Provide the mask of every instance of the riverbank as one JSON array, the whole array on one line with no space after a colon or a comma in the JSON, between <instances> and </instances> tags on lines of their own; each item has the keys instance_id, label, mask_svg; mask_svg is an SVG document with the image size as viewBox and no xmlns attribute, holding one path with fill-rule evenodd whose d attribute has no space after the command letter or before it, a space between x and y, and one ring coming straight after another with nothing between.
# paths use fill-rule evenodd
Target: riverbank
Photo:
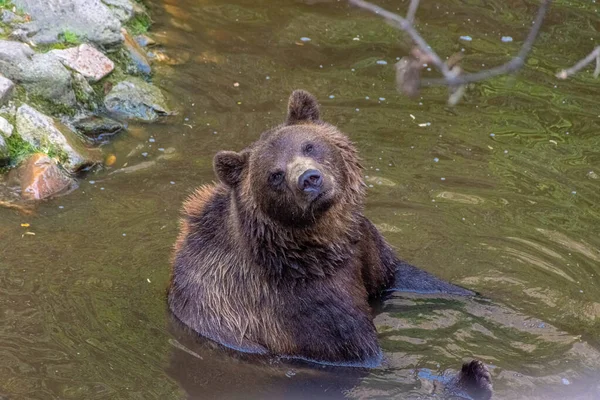
<instances>
[{"instance_id":1,"label":"riverbank","mask_svg":"<svg viewBox=\"0 0 600 400\"><path fill-rule=\"evenodd\" d=\"M105 154L102 147L113 137L126 131L129 121L154 122L173 113L163 91L152 83L152 53L149 48L156 43L147 34L151 21L149 10L142 2L126 0L55 0L48 2L33 0L0 1L0 183L11 190L2 190L4 201L13 202L41 200L71 191L78 186L77 179L90 170L112 165L115 161L113 154Z\"/></svg>"}]
</instances>

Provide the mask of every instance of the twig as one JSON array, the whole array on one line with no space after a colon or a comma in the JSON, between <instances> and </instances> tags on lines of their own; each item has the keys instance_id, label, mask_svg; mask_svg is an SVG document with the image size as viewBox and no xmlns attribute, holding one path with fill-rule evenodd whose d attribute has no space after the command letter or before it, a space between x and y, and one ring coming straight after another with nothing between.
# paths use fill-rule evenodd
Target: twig
<instances>
[{"instance_id":1,"label":"twig","mask_svg":"<svg viewBox=\"0 0 600 400\"><path fill-rule=\"evenodd\" d=\"M594 77L598 77L600 73L600 46L598 46L586 57L577 63L571 68L565 69L556 74L557 78L562 79L566 79L570 76L573 75L585 67L589 64L596 60L596 67L594 73Z\"/></svg>"},{"instance_id":2,"label":"twig","mask_svg":"<svg viewBox=\"0 0 600 400\"><path fill-rule=\"evenodd\" d=\"M435 85L444 85L454 87L473 82L481 81L495 76L517 72L524 64L527 56L531 50L532 46L536 39L551 0L543 0L539 8L531 29L517 56L501 66L474 73L459 75L453 73L449 68L413 27L411 22L418 5L418 0L412 0L407 18L405 19L394 13L387 11L380 7L362 0L348 0L351 4L379 15L390 22L395 26L404 31L411 37L418 47L431 61L442 74L443 78L423 80L421 83L428 86Z\"/></svg>"},{"instance_id":3,"label":"twig","mask_svg":"<svg viewBox=\"0 0 600 400\"><path fill-rule=\"evenodd\" d=\"M454 77L446 77L443 79L437 79L423 80L423 85L446 85L453 86L481 81L497 76L516 72L523 66L528 55L529 54L538 34L548 7L552 0L542 0L532 27L517 56L512 59L503 65L475 73L466 74Z\"/></svg>"},{"instance_id":4,"label":"twig","mask_svg":"<svg viewBox=\"0 0 600 400\"><path fill-rule=\"evenodd\" d=\"M15 210L25 215L31 215L33 212L30 208L17 204L0 200L0 207L11 209Z\"/></svg>"},{"instance_id":5,"label":"twig","mask_svg":"<svg viewBox=\"0 0 600 400\"><path fill-rule=\"evenodd\" d=\"M382 17L393 25L406 32L413 40L422 52L427 56L440 72L445 76L449 75L450 71L448 67L435 52L419 34L408 20L394 13L388 11L378 6L363 0L349 0L349 3L369 11Z\"/></svg>"},{"instance_id":6,"label":"twig","mask_svg":"<svg viewBox=\"0 0 600 400\"><path fill-rule=\"evenodd\" d=\"M419 0L411 0L407 14L406 19L410 24L414 24L414 20L419 4Z\"/></svg>"}]
</instances>

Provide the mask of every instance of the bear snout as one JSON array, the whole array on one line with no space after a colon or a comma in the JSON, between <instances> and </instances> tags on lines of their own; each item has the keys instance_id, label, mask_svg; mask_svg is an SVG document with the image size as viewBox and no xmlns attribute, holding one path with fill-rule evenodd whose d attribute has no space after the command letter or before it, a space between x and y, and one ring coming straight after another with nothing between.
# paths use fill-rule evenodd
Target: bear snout
<instances>
[{"instance_id":1,"label":"bear snout","mask_svg":"<svg viewBox=\"0 0 600 400\"><path fill-rule=\"evenodd\" d=\"M323 176L319 170L313 169L308 169L299 176L298 181L298 188L305 192L317 194L320 192L323 185Z\"/></svg>"}]
</instances>

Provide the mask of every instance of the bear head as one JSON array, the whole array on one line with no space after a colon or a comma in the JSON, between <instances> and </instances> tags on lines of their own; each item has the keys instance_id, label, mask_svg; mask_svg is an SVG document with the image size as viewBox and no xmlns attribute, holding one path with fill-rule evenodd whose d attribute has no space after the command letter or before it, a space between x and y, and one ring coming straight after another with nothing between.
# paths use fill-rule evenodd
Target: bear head
<instances>
[{"instance_id":1,"label":"bear head","mask_svg":"<svg viewBox=\"0 0 600 400\"><path fill-rule=\"evenodd\" d=\"M258 141L240 152L224 151L217 153L214 159L214 168L218 177L228 190L231 200L229 206L232 212L229 223L240 245L250 253L253 261L264 267L262 271L278 280L285 277L302 278L332 274L352 256L356 242L361 234L359 227L364 199L364 186L361 167L355 147L348 138L335 127L322 121L316 99L308 93L300 90L292 92L289 102L286 122L263 133Z\"/></svg>"},{"instance_id":2,"label":"bear head","mask_svg":"<svg viewBox=\"0 0 600 400\"><path fill-rule=\"evenodd\" d=\"M312 227L333 217L340 217L361 207L364 195L361 169L356 151L349 139L334 127L321 121L319 107L315 98L307 92L298 90L292 93L289 101L287 118L285 123L262 134L259 140L242 152L222 151L214 157L214 168L219 179L236 192L241 207L257 210L273 223L288 229L302 229Z\"/></svg>"}]
</instances>

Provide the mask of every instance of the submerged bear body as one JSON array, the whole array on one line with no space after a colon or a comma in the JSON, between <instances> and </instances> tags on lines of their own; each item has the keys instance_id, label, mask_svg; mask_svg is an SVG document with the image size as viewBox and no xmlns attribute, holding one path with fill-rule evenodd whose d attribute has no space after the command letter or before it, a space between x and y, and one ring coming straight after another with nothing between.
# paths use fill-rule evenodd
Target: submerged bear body
<instances>
[{"instance_id":1,"label":"submerged bear body","mask_svg":"<svg viewBox=\"0 0 600 400\"><path fill-rule=\"evenodd\" d=\"M380 296L388 289L399 287L414 291L439 292L467 295L471 292L442 281L423 271L399 261L374 225L363 215L364 189L362 170L355 147L346 136L333 126L321 121L316 100L307 92L295 91L290 98L287 121L283 124L264 133L259 140L239 153L224 151L215 155L214 166L220 183L199 188L185 203L181 230L176 246L168 300L170 309L177 318L203 336L232 348L249 352L267 353L336 365L375 366L381 361L381 354L369 301ZM462 374L459 382L470 382L473 377ZM487 383L478 372L474 381Z\"/></svg>"},{"instance_id":2,"label":"submerged bear body","mask_svg":"<svg viewBox=\"0 0 600 400\"><path fill-rule=\"evenodd\" d=\"M170 308L179 319L202 335L233 348L248 351L265 352L329 363L355 365L376 365L381 357L368 300L379 295L394 282L394 256L374 227L362 214L364 186L356 150L348 138L332 126L319 121L315 100L303 91L292 95L287 123L263 134L260 140L240 153L222 152L215 157L215 169L221 183L200 188L185 204L182 230L177 244L169 300Z\"/></svg>"},{"instance_id":3,"label":"submerged bear body","mask_svg":"<svg viewBox=\"0 0 600 400\"><path fill-rule=\"evenodd\" d=\"M264 270L262 265L255 261L253 251L245 240L234 241L227 235L233 221L229 220L231 198L219 187L202 188L192 199L207 196L210 200L200 214L189 219L190 232L185 240L192 245L179 252L177 258L181 265L192 265L198 260L211 259L199 268L175 274L170 295L170 308L178 318L203 336L232 348L249 352L270 353L328 363L355 365L377 365L381 356L368 302L369 295L361 277L361 263L345 255L340 258L334 274L323 270L318 266L313 270L290 269L284 264L280 273ZM214 218L214 224L206 220Z\"/></svg>"}]
</instances>

